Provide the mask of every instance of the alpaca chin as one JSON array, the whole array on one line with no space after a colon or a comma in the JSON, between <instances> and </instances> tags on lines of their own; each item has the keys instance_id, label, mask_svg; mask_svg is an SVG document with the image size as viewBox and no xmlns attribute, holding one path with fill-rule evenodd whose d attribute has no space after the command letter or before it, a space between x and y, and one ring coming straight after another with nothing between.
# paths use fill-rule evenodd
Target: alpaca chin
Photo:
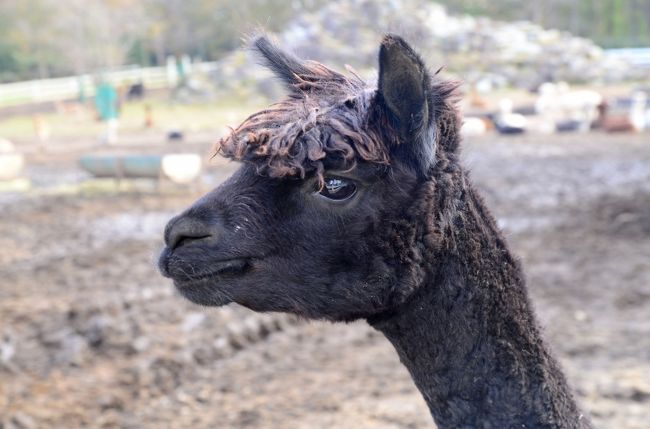
<instances>
[{"instance_id":1,"label":"alpaca chin","mask_svg":"<svg viewBox=\"0 0 650 429\"><path fill-rule=\"evenodd\" d=\"M206 306L220 307L231 303L232 299L221 287L217 287L213 282L202 280L191 284L174 282L177 291L185 298L195 304Z\"/></svg>"}]
</instances>

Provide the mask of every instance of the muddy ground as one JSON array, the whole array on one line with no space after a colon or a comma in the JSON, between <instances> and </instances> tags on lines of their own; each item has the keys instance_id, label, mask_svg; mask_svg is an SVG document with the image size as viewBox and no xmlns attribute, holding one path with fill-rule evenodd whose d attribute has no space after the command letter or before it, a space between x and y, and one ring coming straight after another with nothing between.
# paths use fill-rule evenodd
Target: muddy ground
<instances>
[{"instance_id":1,"label":"muddy ground","mask_svg":"<svg viewBox=\"0 0 650 429\"><path fill-rule=\"evenodd\" d=\"M154 265L165 221L197 196L189 193L84 192L75 195L52 192L28 196L0 196L0 428L65 428L88 427L143 428L434 428L424 403L388 342L362 322L345 325L298 321L286 316L259 315L237 306L208 310L188 304L175 294L170 283L158 275ZM465 161L509 239L514 252L522 258L534 303L549 340L584 408L599 428L646 429L650 420L650 135L606 136L598 133L578 136L483 137L465 145ZM73 163L78 153L68 152L48 157L34 155L28 174L43 188L57 180L82 181L84 176ZM208 172L211 183L217 182L233 168L220 163Z\"/></svg>"}]
</instances>

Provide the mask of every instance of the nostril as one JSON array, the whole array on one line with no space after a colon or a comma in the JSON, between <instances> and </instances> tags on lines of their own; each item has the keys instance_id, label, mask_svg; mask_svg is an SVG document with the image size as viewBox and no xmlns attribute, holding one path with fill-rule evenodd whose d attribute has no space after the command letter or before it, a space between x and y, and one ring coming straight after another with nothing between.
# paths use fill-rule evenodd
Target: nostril
<instances>
[{"instance_id":1,"label":"nostril","mask_svg":"<svg viewBox=\"0 0 650 429\"><path fill-rule=\"evenodd\" d=\"M179 218L171 221L168 225L165 232L165 241L168 247L172 250L189 244L193 242L204 240L213 236L208 225L199 220L191 218Z\"/></svg>"}]
</instances>

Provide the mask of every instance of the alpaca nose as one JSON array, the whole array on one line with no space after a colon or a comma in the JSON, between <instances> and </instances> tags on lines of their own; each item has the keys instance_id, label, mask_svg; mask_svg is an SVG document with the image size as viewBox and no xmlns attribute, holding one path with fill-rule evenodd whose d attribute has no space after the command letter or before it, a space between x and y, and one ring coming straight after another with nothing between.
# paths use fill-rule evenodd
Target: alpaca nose
<instances>
[{"instance_id":1,"label":"alpaca nose","mask_svg":"<svg viewBox=\"0 0 650 429\"><path fill-rule=\"evenodd\" d=\"M172 250L193 242L204 240L215 236L216 232L206 221L192 217L186 216L181 216L171 220L166 226L164 236L166 245Z\"/></svg>"}]
</instances>

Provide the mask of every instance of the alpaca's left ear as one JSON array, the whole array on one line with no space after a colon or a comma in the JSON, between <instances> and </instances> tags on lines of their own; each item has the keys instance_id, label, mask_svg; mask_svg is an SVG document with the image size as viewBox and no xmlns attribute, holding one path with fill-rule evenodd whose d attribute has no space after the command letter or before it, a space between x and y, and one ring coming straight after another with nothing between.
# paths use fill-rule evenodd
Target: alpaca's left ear
<instances>
[{"instance_id":1,"label":"alpaca's left ear","mask_svg":"<svg viewBox=\"0 0 650 429\"><path fill-rule=\"evenodd\" d=\"M400 133L400 141L391 147L391 156L398 158L417 169L419 174L425 175L434 161L435 149L434 131L431 115L433 109L429 104L429 92L431 88L431 80L423 62L414 50L401 38L395 35L386 35L381 44L379 54L379 73L377 101L388 115Z\"/></svg>"},{"instance_id":2,"label":"alpaca's left ear","mask_svg":"<svg viewBox=\"0 0 650 429\"><path fill-rule=\"evenodd\" d=\"M299 83L301 79L300 76L308 74L309 70L301 60L291 54L280 49L265 36L262 35L252 39L251 45L260 55L267 67L291 89L293 85Z\"/></svg>"}]
</instances>

